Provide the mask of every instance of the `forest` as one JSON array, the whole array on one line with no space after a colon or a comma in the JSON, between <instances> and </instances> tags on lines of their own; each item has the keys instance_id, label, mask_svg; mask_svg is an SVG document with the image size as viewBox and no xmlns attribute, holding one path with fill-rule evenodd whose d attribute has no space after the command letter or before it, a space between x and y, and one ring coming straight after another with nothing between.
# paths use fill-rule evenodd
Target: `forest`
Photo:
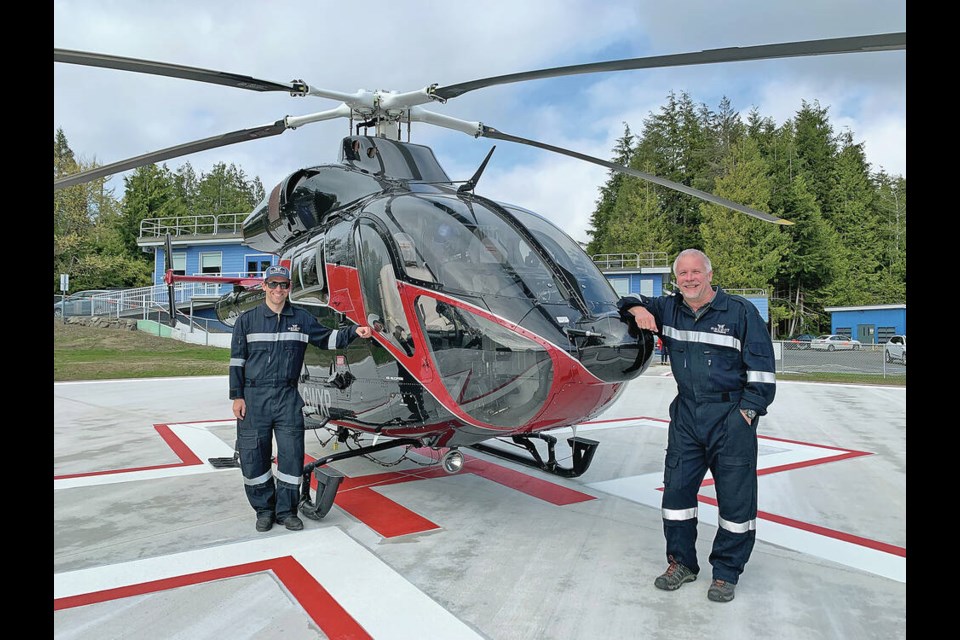
<instances>
[{"instance_id":1,"label":"forest","mask_svg":"<svg viewBox=\"0 0 960 640\"><path fill-rule=\"evenodd\" d=\"M773 225L615 171L599 189L586 248L587 254L664 252L671 258L684 248L699 248L712 258L715 284L728 289L764 289L769 297L771 329L779 336L829 331L830 325L824 307L906 303L906 179L870 168L862 143L854 143L854 131L834 132L827 109L816 102L802 102L794 116L780 125L752 109L744 119L724 98L715 109L693 101L687 93L670 93L659 111L650 114L636 130L627 122L608 159L788 219L793 225ZM124 192L116 195L103 178L54 192L54 292L59 293L59 273L69 273L71 290L138 287L152 284L152 258L137 247L140 222L146 218L249 212L265 195L261 181L232 164L220 163L198 176L188 161L172 171L166 164L140 167L124 177ZM65 131L56 129L54 141L54 178L98 166L71 150Z\"/></svg>"}]
</instances>

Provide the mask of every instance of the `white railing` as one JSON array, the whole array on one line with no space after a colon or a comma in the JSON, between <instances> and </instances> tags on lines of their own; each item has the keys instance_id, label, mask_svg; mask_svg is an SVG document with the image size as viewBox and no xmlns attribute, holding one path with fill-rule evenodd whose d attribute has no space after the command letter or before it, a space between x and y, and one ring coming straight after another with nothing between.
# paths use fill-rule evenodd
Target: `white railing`
<instances>
[{"instance_id":1,"label":"white railing","mask_svg":"<svg viewBox=\"0 0 960 640\"><path fill-rule=\"evenodd\" d=\"M665 267L669 266L668 256L666 252L645 252L641 253L619 253L597 254L590 257L601 270L606 269L625 269L647 267Z\"/></svg>"},{"instance_id":2,"label":"white railing","mask_svg":"<svg viewBox=\"0 0 960 640\"><path fill-rule=\"evenodd\" d=\"M171 236L192 235L221 235L225 234L238 235L242 233L242 223L248 217L249 213L232 213L228 214L183 216L176 216L157 218L146 218L140 222L140 237L164 237L168 232Z\"/></svg>"},{"instance_id":3,"label":"white railing","mask_svg":"<svg viewBox=\"0 0 960 640\"><path fill-rule=\"evenodd\" d=\"M165 283L151 286L105 292L82 299L72 299L67 295L63 308L67 317L80 315L84 316L135 317L147 319L149 314L160 310L168 312L170 304L168 287ZM187 304L196 296L221 296L231 292L234 285L226 283L186 282L174 284L174 302L177 307ZM262 273L246 273L215 274L230 277L253 277L262 278ZM177 316L188 317L180 311Z\"/></svg>"}]
</instances>

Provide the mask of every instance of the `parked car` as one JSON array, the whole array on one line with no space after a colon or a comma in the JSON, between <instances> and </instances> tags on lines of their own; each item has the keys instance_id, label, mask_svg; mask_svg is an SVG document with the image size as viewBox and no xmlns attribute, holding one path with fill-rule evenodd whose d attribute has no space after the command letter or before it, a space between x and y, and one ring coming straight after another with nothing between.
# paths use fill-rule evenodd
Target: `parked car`
<instances>
[{"instance_id":1,"label":"parked car","mask_svg":"<svg viewBox=\"0 0 960 640\"><path fill-rule=\"evenodd\" d=\"M68 296L64 299L54 303L54 317L57 318L65 316L88 315L92 315L92 310L94 303L93 296L100 294L108 293L108 290L84 290Z\"/></svg>"},{"instance_id":2,"label":"parked car","mask_svg":"<svg viewBox=\"0 0 960 640\"><path fill-rule=\"evenodd\" d=\"M811 334L800 334L784 341L784 345L786 349L810 349L810 344L815 337Z\"/></svg>"},{"instance_id":3,"label":"parked car","mask_svg":"<svg viewBox=\"0 0 960 640\"><path fill-rule=\"evenodd\" d=\"M810 349L831 351L838 350L859 350L861 347L861 342L848 336L833 334L819 336L810 342Z\"/></svg>"},{"instance_id":4,"label":"parked car","mask_svg":"<svg viewBox=\"0 0 960 640\"><path fill-rule=\"evenodd\" d=\"M904 366L906 363L906 335L896 335L891 337L889 341L884 345L885 361L889 363L896 361L901 362Z\"/></svg>"}]
</instances>

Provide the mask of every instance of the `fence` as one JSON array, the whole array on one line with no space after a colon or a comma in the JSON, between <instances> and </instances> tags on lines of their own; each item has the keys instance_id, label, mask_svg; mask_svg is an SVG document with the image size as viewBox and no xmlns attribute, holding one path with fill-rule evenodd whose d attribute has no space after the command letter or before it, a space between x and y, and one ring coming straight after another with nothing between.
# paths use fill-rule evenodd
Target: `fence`
<instances>
[{"instance_id":1,"label":"fence","mask_svg":"<svg viewBox=\"0 0 960 640\"><path fill-rule=\"evenodd\" d=\"M778 374L807 375L813 380L820 374L850 374L859 378L875 376L879 379L893 378L900 382L905 382L906 374L906 362L888 361L884 344L864 344L855 349L837 350L831 351L811 348L809 344L799 344L788 341L773 341Z\"/></svg>"},{"instance_id":2,"label":"fence","mask_svg":"<svg viewBox=\"0 0 960 640\"><path fill-rule=\"evenodd\" d=\"M230 291L231 285L204 283L180 283L175 286L174 293L175 305L180 306L191 302L189 314L177 308L176 312L177 328L170 327L169 300L169 291L166 285L158 285L134 289L111 291L80 299L62 298L54 304L54 317L65 321L69 317L100 317L138 319L138 329L166 337L175 337L181 341L208 346L229 347L229 341L232 330L217 319L193 315L193 296L219 296L222 288Z\"/></svg>"},{"instance_id":3,"label":"fence","mask_svg":"<svg viewBox=\"0 0 960 640\"><path fill-rule=\"evenodd\" d=\"M145 287L104 292L85 298L72 298L68 296L60 302L54 302L54 317L87 316L103 316L147 319L148 314L159 309L167 311L170 305L168 285L161 284ZM177 283L174 288L174 304L179 307L187 304L196 297L219 297L232 291L232 284L210 283L199 282L197 283ZM182 311L178 311L178 316L185 315ZM221 274L230 276L241 274Z\"/></svg>"},{"instance_id":4,"label":"fence","mask_svg":"<svg viewBox=\"0 0 960 640\"><path fill-rule=\"evenodd\" d=\"M140 225L140 237L163 237L168 233L173 236L188 235L220 235L227 234L238 235L242 233L242 224L250 212L213 215L204 215L182 216L144 219Z\"/></svg>"},{"instance_id":5,"label":"fence","mask_svg":"<svg viewBox=\"0 0 960 640\"><path fill-rule=\"evenodd\" d=\"M665 267L670 265L666 252L645 252L638 253L598 254L591 256L594 263L602 270L625 269L639 269L643 267Z\"/></svg>"},{"instance_id":6,"label":"fence","mask_svg":"<svg viewBox=\"0 0 960 640\"><path fill-rule=\"evenodd\" d=\"M162 337L168 337L192 344L225 348L230 348L232 335L230 332L225 332L219 327L213 327L220 324L218 320L188 316L179 312L177 316L177 327L171 327L168 323L169 312L159 309L147 314L144 319L138 320L137 325L138 330Z\"/></svg>"}]
</instances>

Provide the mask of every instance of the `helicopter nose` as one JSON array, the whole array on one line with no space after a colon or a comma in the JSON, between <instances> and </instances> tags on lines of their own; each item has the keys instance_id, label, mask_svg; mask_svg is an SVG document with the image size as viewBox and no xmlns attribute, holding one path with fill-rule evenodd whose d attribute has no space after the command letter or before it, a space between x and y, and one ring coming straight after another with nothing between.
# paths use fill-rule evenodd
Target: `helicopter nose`
<instances>
[{"instance_id":1,"label":"helicopter nose","mask_svg":"<svg viewBox=\"0 0 960 640\"><path fill-rule=\"evenodd\" d=\"M655 347L653 333L646 331L632 331L617 315L582 320L565 331L577 351L577 356L583 366L598 378L607 382L623 382L637 377L645 371L651 362Z\"/></svg>"}]
</instances>

